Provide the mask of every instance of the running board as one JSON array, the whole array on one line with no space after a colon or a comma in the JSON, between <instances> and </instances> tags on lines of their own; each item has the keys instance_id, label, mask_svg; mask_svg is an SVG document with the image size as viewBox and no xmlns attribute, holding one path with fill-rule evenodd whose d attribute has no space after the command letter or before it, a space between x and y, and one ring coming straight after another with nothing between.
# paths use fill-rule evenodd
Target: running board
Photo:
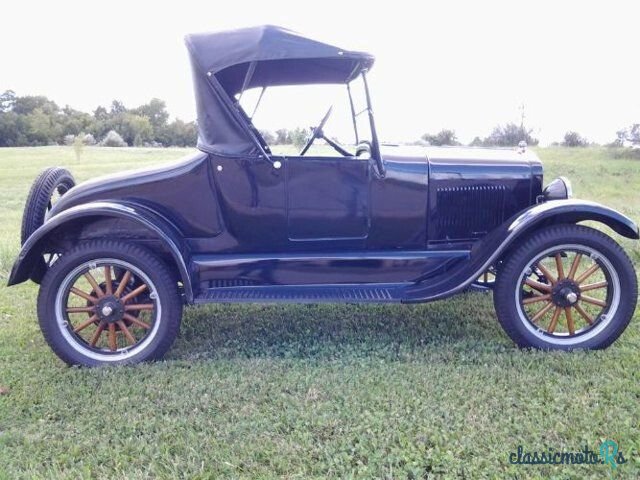
<instances>
[{"instance_id":1,"label":"running board","mask_svg":"<svg viewBox=\"0 0 640 480\"><path fill-rule=\"evenodd\" d=\"M367 285L313 285L291 286L253 286L213 288L203 291L194 299L196 304L213 303L347 303L399 303L402 299L407 284L369 284Z\"/></svg>"}]
</instances>

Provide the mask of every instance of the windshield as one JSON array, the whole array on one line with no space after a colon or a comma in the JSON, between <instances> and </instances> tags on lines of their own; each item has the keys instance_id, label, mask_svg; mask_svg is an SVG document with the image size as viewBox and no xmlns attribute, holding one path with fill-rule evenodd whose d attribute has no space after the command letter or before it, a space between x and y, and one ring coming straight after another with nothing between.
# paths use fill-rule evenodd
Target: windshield
<instances>
[{"instance_id":1,"label":"windshield","mask_svg":"<svg viewBox=\"0 0 640 480\"><path fill-rule=\"evenodd\" d=\"M362 77L358 77L348 84L318 84L298 86L281 86L249 89L236 96L236 100L265 141L265 143L274 155L296 155L304 144L313 127L316 127L331 106L332 113L323 129L324 134L350 152L355 152L358 144L365 141L370 143L373 139L368 111L366 94ZM317 139L309 153L318 156L335 156L336 152L323 139Z\"/></svg>"}]
</instances>

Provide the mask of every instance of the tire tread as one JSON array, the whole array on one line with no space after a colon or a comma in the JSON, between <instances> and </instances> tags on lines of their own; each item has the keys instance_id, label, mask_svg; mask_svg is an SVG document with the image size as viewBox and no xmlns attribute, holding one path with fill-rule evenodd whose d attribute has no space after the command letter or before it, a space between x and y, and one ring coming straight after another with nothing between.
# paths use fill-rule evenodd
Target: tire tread
<instances>
[{"instance_id":1,"label":"tire tread","mask_svg":"<svg viewBox=\"0 0 640 480\"><path fill-rule=\"evenodd\" d=\"M581 225L571 224L561 224L544 228L530 236L506 258L498 276L494 293L494 303L499 323L510 338L519 346L523 348L531 347L542 349L562 349L566 350L582 348L601 349L610 346L622 333L628 325L633 315L638 296L637 278L630 258L621 246L609 236L595 229ZM513 288L521 271L523 258L531 259L531 252L541 251L541 246L560 241L565 242L584 242L592 246L607 250L621 269L618 273L621 284L621 295L627 295L621 302L615 318L609 327L601 332L595 337L581 344L570 346L561 346L546 343L534 337L527 338L518 327L521 320L514 317L512 310Z\"/></svg>"},{"instance_id":2,"label":"tire tread","mask_svg":"<svg viewBox=\"0 0 640 480\"><path fill-rule=\"evenodd\" d=\"M96 239L80 243L66 252L50 268L43 279L38 296L38 315L39 323L45 339L55 353L69 365L99 366L100 362L84 357L78 352L69 347L57 330L55 319L51 314L55 307L56 282L59 277L79 263L103 256L111 256L125 260L135 265L155 280L157 290L166 290L166 294L162 301L162 316L160 321L165 322L165 329L152 350L140 352L137 356L120 362L112 362L108 364L125 363L135 363L158 360L169 350L179 332L182 313L182 304L178 289L177 280L165 263L147 249L138 245L118 240L104 239Z\"/></svg>"}]
</instances>

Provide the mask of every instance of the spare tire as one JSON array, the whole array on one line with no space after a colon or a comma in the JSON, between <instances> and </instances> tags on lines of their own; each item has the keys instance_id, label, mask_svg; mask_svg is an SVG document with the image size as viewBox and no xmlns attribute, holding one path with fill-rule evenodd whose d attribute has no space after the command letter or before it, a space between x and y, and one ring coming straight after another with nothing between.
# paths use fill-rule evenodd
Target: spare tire
<instances>
[{"instance_id":1,"label":"spare tire","mask_svg":"<svg viewBox=\"0 0 640 480\"><path fill-rule=\"evenodd\" d=\"M69 171L63 168L57 167L50 167L41 172L34 181L27 197L22 220L21 237L21 243L24 244L29 237L44 223L46 214L50 210L57 199L63 195L75 185L73 177Z\"/></svg>"}]
</instances>

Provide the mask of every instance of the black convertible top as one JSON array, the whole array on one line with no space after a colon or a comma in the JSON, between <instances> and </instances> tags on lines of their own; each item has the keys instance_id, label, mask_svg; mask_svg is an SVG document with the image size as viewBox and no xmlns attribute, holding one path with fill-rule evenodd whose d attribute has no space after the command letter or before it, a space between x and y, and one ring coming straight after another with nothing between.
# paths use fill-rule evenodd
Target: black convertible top
<instances>
[{"instance_id":1,"label":"black convertible top","mask_svg":"<svg viewBox=\"0 0 640 480\"><path fill-rule=\"evenodd\" d=\"M370 54L346 50L308 38L284 28L266 25L229 31L186 35L185 40L190 53L194 74L194 84L198 114L199 137L197 146L206 152L236 155L261 154L262 148L259 136L248 119L235 104L235 95L249 88L288 85L331 83L348 83L362 71L367 70L373 65L374 59Z\"/></svg>"}]
</instances>

